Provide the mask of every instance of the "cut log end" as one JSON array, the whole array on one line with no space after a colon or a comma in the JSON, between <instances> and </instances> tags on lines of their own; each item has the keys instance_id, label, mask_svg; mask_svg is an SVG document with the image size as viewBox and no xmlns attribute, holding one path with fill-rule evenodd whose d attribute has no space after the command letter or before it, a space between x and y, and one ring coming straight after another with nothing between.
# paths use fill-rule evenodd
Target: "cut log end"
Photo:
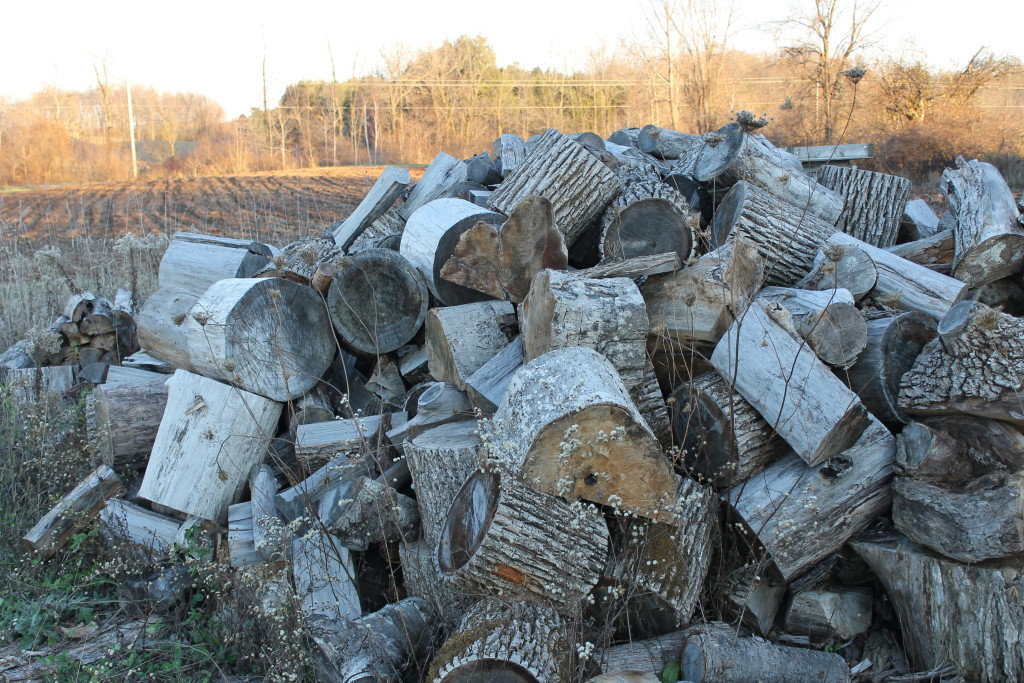
<instances>
[{"instance_id":1,"label":"cut log end","mask_svg":"<svg viewBox=\"0 0 1024 683\"><path fill-rule=\"evenodd\" d=\"M498 504L499 483L500 479L497 474L478 472L469 479L455 499L442 532L438 550L438 560L442 573L449 576L467 564L486 536Z\"/></svg>"}]
</instances>

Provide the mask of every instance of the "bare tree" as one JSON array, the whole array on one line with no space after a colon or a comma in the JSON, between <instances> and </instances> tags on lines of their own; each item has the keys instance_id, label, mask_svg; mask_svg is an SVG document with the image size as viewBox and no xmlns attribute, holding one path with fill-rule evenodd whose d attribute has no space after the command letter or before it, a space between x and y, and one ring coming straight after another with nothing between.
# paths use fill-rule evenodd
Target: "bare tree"
<instances>
[{"instance_id":1,"label":"bare tree","mask_svg":"<svg viewBox=\"0 0 1024 683\"><path fill-rule=\"evenodd\" d=\"M822 140L826 143L833 143L841 113L838 109L845 81L843 71L849 69L856 54L871 42L871 20L880 5L880 0L812 0L812 6L777 24L782 30L792 30L796 33L783 48L783 53L806 69L807 77L814 89L816 110Z\"/></svg>"},{"instance_id":2,"label":"bare tree","mask_svg":"<svg viewBox=\"0 0 1024 683\"><path fill-rule=\"evenodd\" d=\"M685 52L683 94L695 117L696 133L717 129L722 108L719 101L726 49L733 32L735 21L735 4L730 0L679 0L677 11L674 15L677 28Z\"/></svg>"}]
</instances>

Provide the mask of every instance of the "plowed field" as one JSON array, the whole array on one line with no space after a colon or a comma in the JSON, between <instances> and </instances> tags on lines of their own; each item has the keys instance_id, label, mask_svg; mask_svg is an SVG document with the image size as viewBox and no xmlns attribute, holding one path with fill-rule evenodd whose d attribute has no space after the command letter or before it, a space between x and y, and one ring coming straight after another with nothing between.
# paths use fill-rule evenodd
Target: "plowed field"
<instances>
[{"instance_id":1,"label":"plowed field","mask_svg":"<svg viewBox=\"0 0 1024 683\"><path fill-rule=\"evenodd\" d=\"M0 225L4 237L35 242L78 237L116 237L130 231L140 234L155 232L170 234L181 230L254 239L281 246L297 237L318 233L324 227L349 214L369 189L382 167L347 167L228 176L159 180L129 183L36 189L0 193Z\"/></svg>"}]
</instances>

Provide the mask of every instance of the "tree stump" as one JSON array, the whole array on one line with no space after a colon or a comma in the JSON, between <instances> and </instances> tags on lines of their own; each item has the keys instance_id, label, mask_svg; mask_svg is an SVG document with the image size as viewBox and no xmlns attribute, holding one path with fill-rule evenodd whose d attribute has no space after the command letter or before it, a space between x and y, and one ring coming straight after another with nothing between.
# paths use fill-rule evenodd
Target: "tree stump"
<instances>
[{"instance_id":1,"label":"tree stump","mask_svg":"<svg viewBox=\"0 0 1024 683\"><path fill-rule=\"evenodd\" d=\"M886 248L896 244L901 222L911 189L911 181L898 176L841 166L825 165L818 170L817 182L840 195L844 201L843 211L836 223L838 230L877 247Z\"/></svg>"},{"instance_id":2,"label":"tree stump","mask_svg":"<svg viewBox=\"0 0 1024 683\"><path fill-rule=\"evenodd\" d=\"M287 401L303 395L315 385L328 369L336 349L329 319L321 299L309 288L284 279L226 279L214 284L193 306L186 322L191 360L199 372L209 377L234 384L245 390L278 401Z\"/></svg>"}]
</instances>

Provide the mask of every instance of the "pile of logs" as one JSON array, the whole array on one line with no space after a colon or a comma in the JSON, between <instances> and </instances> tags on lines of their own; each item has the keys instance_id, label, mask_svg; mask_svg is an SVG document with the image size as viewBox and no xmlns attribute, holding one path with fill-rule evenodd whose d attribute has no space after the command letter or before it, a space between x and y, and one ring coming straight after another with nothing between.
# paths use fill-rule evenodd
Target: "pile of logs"
<instances>
[{"instance_id":1,"label":"pile of logs","mask_svg":"<svg viewBox=\"0 0 1024 683\"><path fill-rule=\"evenodd\" d=\"M110 536L157 556L203 529L233 567L267 566L300 606L321 680L641 680L748 681L874 680L947 666L969 680L1004 681L1024 678L1024 434L1024 323L1019 320L1024 239L1017 202L992 165L961 159L941 177L948 208L942 221L910 196L909 180L850 167L826 166L812 179L794 158L739 122L700 136L650 126L599 136L548 131L529 140L502 134L490 153L463 160L440 153L413 188L406 170L388 167L351 216L276 253L261 243L177 234L161 263L159 287L137 317L142 350L168 371L103 386L90 397L89 442L102 464L24 538L36 554L51 556L78 526L98 516Z\"/></svg>"}]
</instances>

